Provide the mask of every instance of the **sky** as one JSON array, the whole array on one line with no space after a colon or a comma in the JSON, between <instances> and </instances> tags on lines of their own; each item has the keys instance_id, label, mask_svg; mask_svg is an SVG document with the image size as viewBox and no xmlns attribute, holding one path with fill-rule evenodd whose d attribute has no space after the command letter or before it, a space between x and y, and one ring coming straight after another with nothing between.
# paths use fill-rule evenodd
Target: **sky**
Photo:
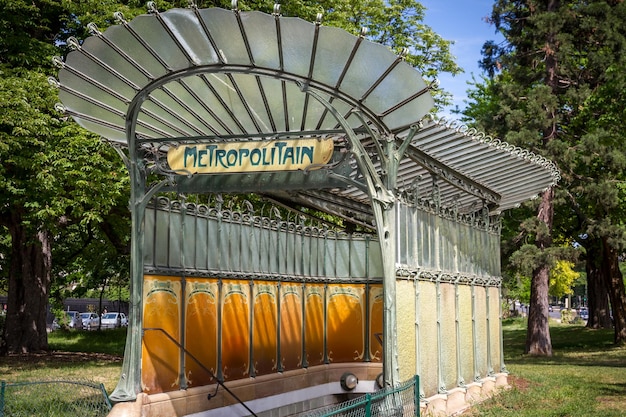
<instances>
[{"instance_id":1,"label":"sky","mask_svg":"<svg viewBox=\"0 0 626 417\"><path fill-rule=\"evenodd\" d=\"M503 39L501 35L495 33L495 28L486 22L485 18L490 15L494 0L419 0L426 9L424 23L429 26L439 35L446 40L455 41L450 50L456 58L457 64L466 71L454 77L449 74L439 74L440 87L452 94L454 103L450 108L457 106L462 110L466 106L464 102L467 98L466 90L468 89L467 81L472 80L472 73L479 80L482 72L477 63L481 58L481 49L483 44L490 39L498 42ZM445 116L448 111L444 110L440 115Z\"/></svg>"}]
</instances>

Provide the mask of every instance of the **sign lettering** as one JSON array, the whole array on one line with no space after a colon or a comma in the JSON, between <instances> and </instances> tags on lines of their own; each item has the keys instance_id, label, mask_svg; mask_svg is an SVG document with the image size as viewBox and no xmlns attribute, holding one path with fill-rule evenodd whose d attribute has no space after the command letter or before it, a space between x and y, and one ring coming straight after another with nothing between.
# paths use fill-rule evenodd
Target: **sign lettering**
<instances>
[{"instance_id":1,"label":"sign lettering","mask_svg":"<svg viewBox=\"0 0 626 417\"><path fill-rule=\"evenodd\" d=\"M235 142L184 145L169 150L167 156L168 163L171 169L182 174L194 173L205 174L303 170L316 165L322 165L328 163L333 153L334 144L332 139L292 139L286 140Z\"/></svg>"}]
</instances>

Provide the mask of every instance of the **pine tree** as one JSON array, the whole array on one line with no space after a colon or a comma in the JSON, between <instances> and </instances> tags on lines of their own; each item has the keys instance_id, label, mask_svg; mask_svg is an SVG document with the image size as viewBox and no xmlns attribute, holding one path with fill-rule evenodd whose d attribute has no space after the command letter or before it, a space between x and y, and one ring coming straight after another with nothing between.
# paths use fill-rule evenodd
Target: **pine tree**
<instances>
[{"instance_id":1,"label":"pine tree","mask_svg":"<svg viewBox=\"0 0 626 417\"><path fill-rule=\"evenodd\" d=\"M555 161L561 170L563 178L558 188L543 193L536 209L537 222L528 222L536 228L524 227L522 235L536 246L535 256L527 259L534 266L526 350L530 354L551 355L548 321L547 271L561 255L551 244L554 235L566 235L586 249L585 261L589 280L590 326L599 326L608 321L606 294L609 294L615 320L616 342L623 343L626 339L623 328L624 304L623 281L618 267L618 255L624 251L624 236L620 204L623 198L618 185L622 184L626 151L618 125L607 121L623 118L623 102L620 86L623 81L624 28L622 23L626 6L620 1L497 0L493 6L492 22L506 38L505 44L485 43L481 64L489 76L486 83L472 93L474 101L468 108L465 115L476 119L482 128L514 144L530 149Z\"/></svg>"}]
</instances>

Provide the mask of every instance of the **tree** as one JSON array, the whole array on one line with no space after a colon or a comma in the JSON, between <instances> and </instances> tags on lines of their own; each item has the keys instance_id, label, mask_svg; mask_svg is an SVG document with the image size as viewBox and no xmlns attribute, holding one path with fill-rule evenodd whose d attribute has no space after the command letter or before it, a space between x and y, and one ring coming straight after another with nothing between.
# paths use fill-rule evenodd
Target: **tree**
<instances>
[{"instance_id":1,"label":"tree","mask_svg":"<svg viewBox=\"0 0 626 417\"><path fill-rule=\"evenodd\" d=\"M48 75L53 73L51 57L58 53L59 35L68 32L65 24L71 15L61 2L51 1L32 2L0 0L4 13L0 24L0 158L3 162L0 172L0 231L10 247L2 253L7 272L5 279L8 297L8 310L0 350L12 352L29 352L47 349L46 315L48 300L53 280L53 256L55 249L68 242L68 233L75 228L84 229L102 224L112 207L123 201L128 182L121 173L121 163L113 151L96 137L84 131L55 110L55 104L58 100L56 90L48 83Z\"/></svg>"},{"instance_id":2,"label":"tree","mask_svg":"<svg viewBox=\"0 0 626 417\"><path fill-rule=\"evenodd\" d=\"M626 344L626 299L623 276L619 268L619 258L626 248L625 202L626 198L626 156L625 135L621 127L626 120L624 110L626 79L623 69L626 65L626 56L623 49L626 45L626 33L617 22L626 17L626 6L622 3L611 7L597 7L596 14L607 20L606 26L594 36L599 47L592 61L599 62L598 76L601 80L587 97L576 123L576 128L584 132L577 144L576 161L576 180L571 192L575 197L577 214L583 227L581 243L587 251L587 267L589 298L589 318L587 326L592 328L607 327L611 326L610 311L612 310L616 344Z\"/></svg>"},{"instance_id":3,"label":"tree","mask_svg":"<svg viewBox=\"0 0 626 417\"><path fill-rule=\"evenodd\" d=\"M573 269L574 263L570 261L562 260L558 260L554 268L550 272L549 295L559 298L573 293L573 286L575 282L581 275Z\"/></svg>"},{"instance_id":4,"label":"tree","mask_svg":"<svg viewBox=\"0 0 626 417\"><path fill-rule=\"evenodd\" d=\"M470 105L466 114L475 117L483 129L497 134L508 142L528 148L540 154L548 154L547 147L559 137L557 113L558 105L556 98L558 91L556 73L558 66L557 47L555 36L565 22L557 20L559 2L508 1L498 0L493 8L492 19L497 29L505 35L508 44L502 47L488 42L483 49L484 59L481 64L493 78L501 69L502 75L485 87L493 96L481 101L481 105ZM551 253L555 190L550 188L542 194L540 202L536 209L535 221L527 221L524 234L533 236L533 250L526 244L519 253L532 269L531 291L526 346L525 351L530 354L551 356L552 350L548 319L549 265L553 259ZM490 114L479 113L480 109L490 108L483 102L491 101L499 106Z\"/></svg>"},{"instance_id":5,"label":"tree","mask_svg":"<svg viewBox=\"0 0 626 417\"><path fill-rule=\"evenodd\" d=\"M8 257L8 307L4 338L9 352L26 352L47 349L46 322L46 309L52 281L52 246L63 240L68 225L74 223L81 227L102 221L102 216L120 201L119 197L125 190L119 174L120 165L109 148L93 135L86 135L72 122L61 120L55 111L56 91L50 87L45 76L34 71L21 71L5 77L0 81L0 156L3 162L0 178L0 222L11 237L11 251Z\"/></svg>"},{"instance_id":6,"label":"tree","mask_svg":"<svg viewBox=\"0 0 626 417\"><path fill-rule=\"evenodd\" d=\"M70 35L82 40L88 37L86 24L93 22L103 31L113 23L113 11L121 11L127 20L146 10L143 2L133 0L105 3L90 0L77 2L54 0L0 0L3 15L0 22L0 158L3 162L0 172L0 222L3 248L9 246L0 261L7 266L6 285L9 299L7 321L3 336L8 352L27 352L47 349L46 306L56 280L60 286L68 286L67 279L76 279L76 271L88 271L90 267L101 268L90 275L103 280L102 272L116 264L112 258L123 251L127 243L122 232L125 217L119 213L126 203L128 179L121 166L121 162L110 147L55 111L56 93L48 84L47 77L55 73L50 61L53 55L64 55L67 51L66 40ZM371 40L384 43L395 50L409 48L407 59L429 78L442 71L455 73L460 71L449 52L449 43L421 23L424 8L413 0L392 1L318 2L306 1L287 4L282 12L314 21L317 12L325 13L326 24L342 25L354 33L363 25L369 26ZM86 254L98 245L116 249L96 264ZM248 5L256 10L272 12L273 3L254 1ZM159 2L161 10L187 6L187 1ZM230 1L200 2L199 7L220 6L230 8ZM54 294L61 294L55 286Z\"/></svg>"},{"instance_id":7,"label":"tree","mask_svg":"<svg viewBox=\"0 0 626 417\"><path fill-rule=\"evenodd\" d=\"M485 44L482 64L491 80L475 94L479 104L472 105L466 115L475 117L481 126L514 144L524 146L557 162L563 177L560 188L544 193L537 214L549 229L540 245L547 254L554 231L569 236L584 248L589 291L590 323L596 325L595 317L606 319L606 293L610 295L616 322L616 343L625 343L623 281L617 267L617 256L624 248L622 213L618 208L621 200L617 185L623 181L625 153L623 135L616 124L607 123L623 118L623 79L624 57L625 32L620 22L624 19L626 5L620 1L498 1L494 6L492 19L497 29L505 35L507 43L503 45ZM543 298L547 284L544 266L538 258L533 276L537 295L531 302L527 346L528 353L551 354L547 344L549 336Z\"/></svg>"}]
</instances>

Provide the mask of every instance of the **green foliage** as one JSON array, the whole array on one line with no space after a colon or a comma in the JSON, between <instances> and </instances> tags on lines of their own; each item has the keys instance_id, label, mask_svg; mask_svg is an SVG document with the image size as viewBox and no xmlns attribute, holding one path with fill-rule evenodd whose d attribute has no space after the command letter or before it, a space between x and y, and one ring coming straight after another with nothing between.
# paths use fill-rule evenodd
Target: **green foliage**
<instances>
[{"instance_id":1,"label":"green foliage","mask_svg":"<svg viewBox=\"0 0 626 417\"><path fill-rule=\"evenodd\" d=\"M110 147L72 122L63 120L53 111L57 93L48 85L46 76L30 71L17 76L10 76L0 80L0 159L4 160L0 173L0 198L3 202L0 209L6 227L16 211L20 212L22 226L29 227L32 233L42 227L50 231L56 236L53 248L54 272L62 289L65 285L76 286L78 270L83 276L113 268L118 276L122 268L120 262L128 261L119 254L119 241L127 244L129 225L126 204L129 182L119 158ZM105 222L112 235L108 236L100 229ZM80 253L83 262L78 265L76 256ZM3 235L2 240L8 245L10 239ZM88 286L96 285L92 281L83 283ZM112 236L118 240L115 244L110 240Z\"/></svg>"},{"instance_id":2,"label":"green foliage","mask_svg":"<svg viewBox=\"0 0 626 417\"><path fill-rule=\"evenodd\" d=\"M59 0L47 0L32 2L21 0L0 0L0 9L2 13L0 20L0 72L4 68L41 69L51 68L50 58L55 51L54 41L61 29L61 22L65 19L66 11Z\"/></svg>"},{"instance_id":3,"label":"green foliage","mask_svg":"<svg viewBox=\"0 0 626 417\"><path fill-rule=\"evenodd\" d=\"M109 146L54 110L58 93L49 86L47 79L53 73L51 57L68 53L67 37L75 37L81 42L89 36L86 24L93 23L102 31L114 23L114 12L121 12L126 21L147 12L145 1L94 1L43 0L35 2L0 0L3 15L0 19L0 161L0 269L0 291L6 291L11 262L22 262L10 256L18 243L11 240L7 231L17 228L32 239L37 231L47 231L53 238L51 269L53 280L51 291L44 287L43 293L52 295L52 304L59 304L64 297L87 295L97 289L111 299L126 299L128 295L129 214L127 207L129 179L119 158ZM457 73L461 71L450 52L450 44L423 24L424 8L415 0L328 2L296 1L282 5L281 14L314 21L317 13L324 13L323 24L343 27L356 35L364 25L369 28L368 38L388 46L397 52L406 47L410 53L404 58L431 80L442 72ZM240 3L239 8L272 12L274 2L254 0ZM157 5L161 12L174 7L188 7L188 1L159 1ZM198 1L198 7L231 7L231 1ZM444 92L439 92L440 104L449 100Z\"/></svg>"},{"instance_id":4,"label":"green foliage","mask_svg":"<svg viewBox=\"0 0 626 417\"><path fill-rule=\"evenodd\" d=\"M570 309L565 309L565 308L560 310L561 318L561 322L566 324L568 323L572 323L577 316L574 310Z\"/></svg>"},{"instance_id":5,"label":"green foliage","mask_svg":"<svg viewBox=\"0 0 626 417\"><path fill-rule=\"evenodd\" d=\"M517 300L524 304L528 304L530 300L530 286L531 282L530 277L518 274L513 275L515 276L507 276L505 275L503 284L504 290L508 299L513 300Z\"/></svg>"},{"instance_id":6,"label":"green foliage","mask_svg":"<svg viewBox=\"0 0 626 417\"><path fill-rule=\"evenodd\" d=\"M625 246L623 196L620 185L625 179L626 149L622 124L626 117L623 111L626 78L624 74L626 33L621 23L626 16L626 5L622 2L594 1L590 2L574 1L559 2L556 10L548 11L547 4L497 0L494 5L492 20L508 41L502 45L484 44L482 65L491 76L470 94L472 101L465 115L478 121L479 127L514 144L526 147L557 162L563 177L556 199L555 231L576 239L580 236L599 238L610 235L612 244L621 249ZM542 139L546 133L550 134L548 142Z\"/></svg>"},{"instance_id":7,"label":"green foliage","mask_svg":"<svg viewBox=\"0 0 626 417\"><path fill-rule=\"evenodd\" d=\"M3 162L0 172L0 213L4 214L8 221L8 213L11 207L23 207L25 220L36 228L43 222L58 218L64 211L54 200L62 185L56 181L51 166L52 161L48 153L53 147L55 132L61 125L60 120L52 114L55 100L55 93L47 83L45 76L36 72L28 71L17 74L4 72L0 80L0 158ZM34 197L42 197L39 201Z\"/></svg>"},{"instance_id":8,"label":"green foliage","mask_svg":"<svg viewBox=\"0 0 626 417\"><path fill-rule=\"evenodd\" d=\"M488 75L470 94L471 101L465 113L466 120L474 119L476 127L508 142L531 150L554 161L563 175L553 200L554 214L552 228L542 230L535 217L537 205L532 202L506 216L503 225L503 267L510 275L522 268L526 273L540 265L554 267L557 260L575 261L579 255L589 266L597 260L584 258L591 248L600 247L605 240L616 253L622 253L626 247L625 198L623 184L626 180L626 142L623 128L626 79L626 30L622 23L626 17L626 3L607 1L580 1L542 2L495 0L491 20L507 41L500 44L488 43L484 44L481 65ZM544 251L539 252L529 246L539 242ZM550 241L557 247L546 250L544 243ZM572 250L578 245L588 250Z\"/></svg>"},{"instance_id":9,"label":"green foliage","mask_svg":"<svg viewBox=\"0 0 626 417\"><path fill-rule=\"evenodd\" d=\"M128 178L116 153L96 136L87 132L55 110L58 94L48 81L52 56L60 53L60 38L76 34L68 23L79 16L79 3L46 1L30 3L20 1L8 2L0 0L4 13L0 22L0 59L0 158L3 162L0 168L0 235L1 289L5 291L10 283L26 282L21 275L22 265L31 264L34 271L39 271L41 288L25 288L27 292L47 297L49 293L48 274L54 279L53 287L68 288L76 284L68 281L76 276L76 259L84 248L99 244L98 254L107 254L106 264L119 262L122 243L128 234L128 212L127 208ZM52 265L43 261L49 254L22 251L25 243L36 249L37 236L40 232L52 238ZM37 350L46 347L41 338L19 336L19 332L33 332L32 328L22 323L12 323L12 335L16 335L15 340L30 340L40 344L21 348ZM98 267L85 257L81 269L92 271ZM39 313L37 324L45 323L45 311ZM25 301L19 298L14 305L22 305ZM41 332L46 328L38 325Z\"/></svg>"},{"instance_id":10,"label":"green foliage","mask_svg":"<svg viewBox=\"0 0 626 417\"><path fill-rule=\"evenodd\" d=\"M65 312L63 304L51 305L51 312L54 317L59 325L61 329L69 329L69 317Z\"/></svg>"},{"instance_id":11,"label":"green foliage","mask_svg":"<svg viewBox=\"0 0 626 417\"><path fill-rule=\"evenodd\" d=\"M525 245L513 254L510 259L510 264L515 266L514 270L517 271L512 275L505 275L503 286L505 289L507 298L519 301L526 304L530 302L532 267L537 257L542 257L541 251L533 245ZM557 259L550 270L549 295L554 296L559 298L574 292L574 286L578 284L581 274L574 270L575 264L569 260Z\"/></svg>"},{"instance_id":12,"label":"green foliage","mask_svg":"<svg viewBox=\"0 0 626 417\"><path fill-rule=\"evenodd\" d=\"M560 297L573 293L573 285L581 275L573 269L575 263L562 260L558 260L550 272L550 281L549 294L553 296Z\"/></svg>"}]
</instances>

